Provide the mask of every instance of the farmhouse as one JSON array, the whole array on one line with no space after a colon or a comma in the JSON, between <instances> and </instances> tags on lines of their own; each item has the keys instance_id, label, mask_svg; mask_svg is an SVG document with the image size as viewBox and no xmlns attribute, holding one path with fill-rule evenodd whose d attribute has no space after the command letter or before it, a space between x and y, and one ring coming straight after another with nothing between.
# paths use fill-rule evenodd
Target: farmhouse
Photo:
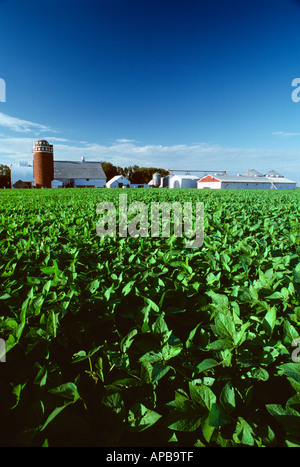
<instances>
[{"instance_id":1,"label":"farmhouse","mask_svg":"<svg viewBox=\"0 0 300 467\"><path fill-rule=\"evenodd\" d=\"M251 168L245 175L232 175L226 174L204 175L197 183L197 188L202 189L208 188L213 189L286 189L290 190L296 188L296 182L288 179L273 170L265 174L262 174Z\"/></svg>"}]
</instances>

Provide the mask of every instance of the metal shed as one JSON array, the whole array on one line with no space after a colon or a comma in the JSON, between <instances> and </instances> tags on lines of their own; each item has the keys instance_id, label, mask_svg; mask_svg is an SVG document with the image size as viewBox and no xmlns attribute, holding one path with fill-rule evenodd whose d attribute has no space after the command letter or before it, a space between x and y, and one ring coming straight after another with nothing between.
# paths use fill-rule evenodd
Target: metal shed
<instances>
[{"instance_id":1,"label":"metal shed","mask_svg":"<svg viewBox=\"0 0 300 467\"><path fill-rule=\"evenodd\" d=\"M169 188L197 188L197 181L199 180L199 176L189 175L175 175L169 179Z\"/></svg>"},{"instance_id":2,"label":"metal shed","mask_svg":"<svg viewBox=\"0 0 300 467\"><path fill-rule=\"evenodd\" d=\"M296 189L297 183L284 177L260 175L256 174L251 176L241 175L231 175L225 174L223 175L214 175L216 176L206 175L199 180L197 184L197 188L204 189L204 188L219 189L283 189L287 190Z\"/></svg>"}]
</instances>

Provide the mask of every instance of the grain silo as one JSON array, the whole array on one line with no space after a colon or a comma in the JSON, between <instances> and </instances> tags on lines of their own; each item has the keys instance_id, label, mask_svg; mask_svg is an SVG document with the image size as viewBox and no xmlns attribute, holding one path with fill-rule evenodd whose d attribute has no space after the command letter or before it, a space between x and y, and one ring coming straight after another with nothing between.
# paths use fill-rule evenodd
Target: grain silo
<instances>
[{"instance_id":1,"label":"grain silo","mask_svg":"<svg viewBox=\"0 0 300 467\"><path fill-rule=\"evenodd\" d=\"M161 179L161 175L158 173L154 173L153 178L153 184L155 187L159 187L160 185Z\"/></svg>"},{"instance_id":2,"label":"grain silo","mask_svg":"<svg viewBox=\"0 0 300 467\"><path fill-rule=\"evenodd\" d=\"M166 175L168 176L163 177L161 181L161 187L165 188L169 188L170 175Z\"/></svg>"},{"instance_id":3,"label":"grain silo","mask_svg":"<svg viewBox=\"0 0 300 467\"><path fill-rule=\"evenodd\" d=\"M54 178L54 164L53 145L51 145L45 140L38 140L35 144L33 148L33 170L34 174L35 188L51 188L51 183Z\"/></svg>"}]
</instances>

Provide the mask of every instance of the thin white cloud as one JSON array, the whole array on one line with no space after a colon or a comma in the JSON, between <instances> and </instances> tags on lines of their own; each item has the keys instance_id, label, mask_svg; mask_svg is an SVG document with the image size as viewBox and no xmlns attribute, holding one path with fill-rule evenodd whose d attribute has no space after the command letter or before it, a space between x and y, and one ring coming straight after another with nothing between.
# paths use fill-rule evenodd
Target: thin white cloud
<instances>
[{"instance_id":1,"label":"thin white cloud","mask_svg":"<svg viewBox=\"0 0 300 467\"><path fill-rule=\"evenodd\" d=\"M300 133L298 132L292 132L276 131L278 132L273 132L272 135L279 136L287 137L300 136Z\"/></svg>"},{"instance_id":2,"label":"thin white cloud","mask_svg":"<svg viewBox=\"0 0 300 467\"><path fill-rule=\"evenodd\" d=\"M120 138L120 139L115 140L119 143L123 144L132 143L136 143L137 141L133 139Z\"/></svg>"},{"instance_id":3,"label":"thin white cloud","mask_svg":"<svg viewBox=\"0 0 300 467\"><path fill-rule=\"evenodd\" d=\"M3 113L0 113L0 126L4 127L16 132L34 132L37 134L46 131L50 132L54 131L49 127L45 125L17 118L18 117L13 117Z\"/></svg>"},{"instance_id":4,"label":"thin white cloud","mask_svg":"<svg viewBox=\"0 0 300 467\"><path fill-rule=\"evenodd\" d=\"M45 135L44 134L43 139L47 140L50 144L53 144L55 142L73 142L69 139L65 138L62 138L56 137ZM81 141L80 143L82 143Z\"/></svg>"}]
</instances>

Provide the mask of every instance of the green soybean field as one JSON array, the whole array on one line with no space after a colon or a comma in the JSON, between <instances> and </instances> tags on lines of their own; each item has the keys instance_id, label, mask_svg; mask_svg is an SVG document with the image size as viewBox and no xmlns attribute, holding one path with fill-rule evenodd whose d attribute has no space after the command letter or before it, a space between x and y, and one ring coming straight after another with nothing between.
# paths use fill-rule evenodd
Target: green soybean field
<instances>
[{"instance_id":1,"label":"green soybean field","mask_svg":"<svg viewBox=\"0 0 300 467\"><path fill-rule=\"evenodd\" d=\"M156 447L300 447L300 342L300 190L286 191L275 190L119 189L46 189L42 190L0 190L0 336L2 344L0 379L1 446L80 446L119 447L127 446ZM184 237L175 236L144 236L99 236L96 231L99 202L110 202L118 208L119 195L125 192L129 203L140 201L149 206L155 202L204 203L204 241L199 248L187 248Z\"/></svg>"}]
</instances>

